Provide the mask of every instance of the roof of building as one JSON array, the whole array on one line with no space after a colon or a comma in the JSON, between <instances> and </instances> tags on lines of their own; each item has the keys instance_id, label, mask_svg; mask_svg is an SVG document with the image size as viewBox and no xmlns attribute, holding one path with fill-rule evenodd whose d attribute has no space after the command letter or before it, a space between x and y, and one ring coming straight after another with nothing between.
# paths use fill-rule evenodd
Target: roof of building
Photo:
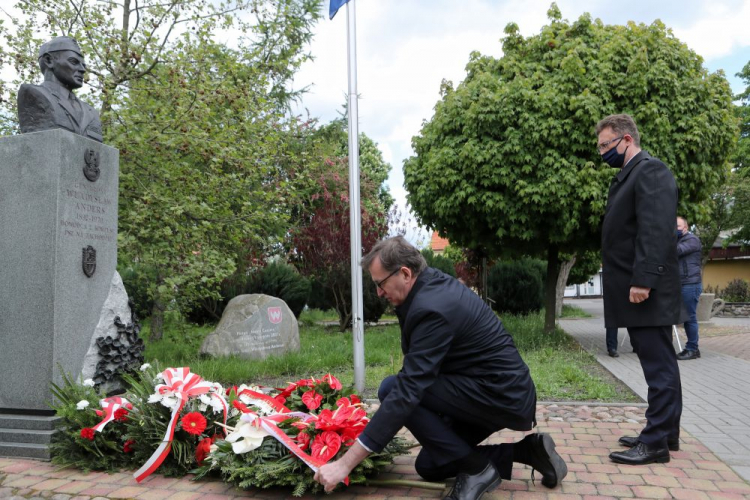
<instances>
[{"instance_id":1,"label":"roof of building","mask_svg":"<svg viewBox=\"0 0 750 500\"><path fill-rule=\"evenodd\" d=\"M437 231L433 231L430 244L430 248L434 251L443 251L449 244L449 240L440 236Z\"/></svg>"}]
</instances>

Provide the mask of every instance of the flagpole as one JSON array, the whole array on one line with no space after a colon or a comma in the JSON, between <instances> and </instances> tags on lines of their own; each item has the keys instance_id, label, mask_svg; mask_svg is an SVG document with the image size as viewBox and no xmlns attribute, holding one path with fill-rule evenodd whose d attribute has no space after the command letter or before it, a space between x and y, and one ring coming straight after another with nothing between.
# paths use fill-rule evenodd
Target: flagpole
<instances>
[{"instance_id":1,"label":"flagpole","mask_svg":"<svg viewBox=\"0 0 750 500\"><path fill-rule=\"evenodd\" d=\"M364 389L364 327L362 273L360 262L362 255L361 230L360 189L358 134L357 75L356 54L356 19L355 0L351 0L346 3L347 14L348 90L348 131L349 165L350 221L351 256L352 310L354 381L355 389L361 393Z\"/></svg>"}]
</instances>

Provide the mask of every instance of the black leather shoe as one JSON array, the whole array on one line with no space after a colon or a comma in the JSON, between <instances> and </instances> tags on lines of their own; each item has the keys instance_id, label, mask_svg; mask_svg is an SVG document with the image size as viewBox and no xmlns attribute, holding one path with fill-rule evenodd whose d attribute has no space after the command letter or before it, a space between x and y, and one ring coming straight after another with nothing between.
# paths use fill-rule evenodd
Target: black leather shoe
<instances>
[{"instance_id":1,"label":"black leather shoe","mask_svg":"<svg viewBox=\"0 0 750 500\"><path fill-rule=\"evenodd\" d=\"M608 350L608 355L611 357L616 358L620 356L616 350Z\"/></svg>"},{"instance_id":2,"label":"black leather shoe","mask_svg":"<svg viewBox=\"0 0 750 500\"><path fill-rule=\"evenodd\" d=\"M639 441L637 445L625 451L616 452L610 453L609 458L614 462L629 465L644 465L652 463L666 463L670 461L670 457L669 450L665 447L650 446L644 443Z\"/></svg>"},{"instance_id":3,"label":"black leather shoe","mask_svg":"<svg viewBox=\"0 0 750 500\"><path fill-rule=\"evenodd\" d=\"M461 473L456 476L456 481L448 496L443 500L478 500L484 493L493 489L501 483L500 475L492 464L488 464L486 468L479 474L472 475Z\"/></svg>"},{"instance_id":4,"label":"black leather shoe","mask_svg":"<svg viewBox=\"0 0 750 500\"><path fill-rule=\"evenodd\" d=\"M566 464L555 450L555 445L554 441L550 435L545 433L538 433L525 436L524 441L528 440L528 465L542 474L542 485L548 488L555 488L561 482L568 472Z\"/></svg>"},{"instance_id":5,"label":"black leather shoe","mask_svg":"<svg viewBox=\"0 0 750 500\"><path fill-rule=\"evenodd\" d=\"M621 445L631 448L637 445L638 441L638 436L621 436L618 441ZM675 440L669 439L668 438L667 443L669 451L679 451L679 439Z\"/></svg>"},{"instance_id":6,"label":"black leather shoe","mask_svg":"<svg viewBox=\"0 0 750 500\"><path fill-rule=\"evenodd\" d=\"M681 352L677 354L677 359L680 360L690 360L700 358L701 356L699 349L693 350L688 350L686 349Z\"/></svg>"}]
</instances>

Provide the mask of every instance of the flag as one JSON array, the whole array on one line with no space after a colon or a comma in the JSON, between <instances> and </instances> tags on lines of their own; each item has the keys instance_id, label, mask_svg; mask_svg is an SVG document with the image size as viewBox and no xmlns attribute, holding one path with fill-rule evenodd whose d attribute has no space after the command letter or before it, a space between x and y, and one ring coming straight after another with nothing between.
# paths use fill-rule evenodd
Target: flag
<instances>
[{"instance_id":1,"label":"flag","mask_svg":"<svg viewBox=\"0 0 750 500\"><path fill-rule=\"evenodd\" d=\"M339 9L346 3L351 0L330 0L329 15L329 19L333 19Z\"/></svg>"}]
</instances>

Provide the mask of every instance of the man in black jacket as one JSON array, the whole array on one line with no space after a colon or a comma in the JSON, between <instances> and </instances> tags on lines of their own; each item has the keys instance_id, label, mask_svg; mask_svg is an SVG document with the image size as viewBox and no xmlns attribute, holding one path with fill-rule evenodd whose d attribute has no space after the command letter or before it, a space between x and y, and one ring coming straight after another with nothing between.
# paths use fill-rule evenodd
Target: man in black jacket
<instances>
[{"instance_id":1,"label":"man in black jacket","mask_svg":"<svg viewBox=\"0 0 750 500\"><path fill-rule=\"evenodd\" d=\"M690 232L687 220L683 217L677 217L677 250L683 303L689 318L683 323L687 337L687 342L684 349L677 356L677 360L690 360L700 358L701 354L698 347L699 331L696 310L702 290L701 263L701 254L702 246L699 238Z\"/></svg>"},{"instance_id":2,"label":"man in black jacket","mask_svg":"<svg viewBox=\"0 0 750 500\"><path fill-rule=\"evenodd\" d=\"M598 149L604 161L618 170L610 185L602 230L603 288L605 328L626 327L641 364L648 387L647 424L638 437L623 436L619 443L633 448L627 451L610 453L610 459L619 463L636 465L670 461L669 450L679 450L679 427L682 405L680 374L672 342L672 326L679 322L681 310L681 291L678 271L675 226L677 198L677 187L673 175L663 163L640 149L640 137L635 123L629 115L610 115L597 123Z\"/></svg>"},{"instance_id":3,"label":"man in black jacket","mask_svg":"<svg viewBox=\"0 0 750 500\"><path fill-rule=\"evenodd\" d=\"M516 443L479 446L490 435L503 428L524 431L531 430L535 424L536 394L532 379L511 338L498 318L477 295L453 278L427 266L420 252L400 236L379 242L362 261L377 286L379 296L384 297L395 306L401 329L401 342L404 359L399 373L384 380L379 388L380 407L356 442L340 460L321 467L315 477L330 492L368 453L382 450L402 427L406 426L423 447L415 462L416 471L425 479L434 481L456 476L456 484L447 499L477 499L500 483L501 479L510 479L513 462L525 463L542 473L542 484L550 488L557 486L567 473L567 467L555 450L555 443L547 433L533 433Z\"/></svg>"}]
</instances>

